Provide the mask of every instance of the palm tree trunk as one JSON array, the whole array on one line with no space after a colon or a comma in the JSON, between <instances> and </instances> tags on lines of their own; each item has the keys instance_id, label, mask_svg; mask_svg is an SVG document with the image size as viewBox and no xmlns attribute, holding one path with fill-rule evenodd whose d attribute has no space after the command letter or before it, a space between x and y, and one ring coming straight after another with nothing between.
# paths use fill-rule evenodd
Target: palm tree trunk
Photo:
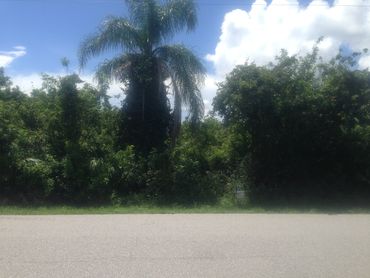
<instances>
[{"instance_id":1,"label":"palm tree trunk","mask_svg":"<svg viewBox=\"0 0 370 278\"><path fill-rule=\"evenodd\" d=\"M142 94L142 120L144 123L145 119L145 93L147 92L143 91Z\"/></svg>"},{"instance_id":2,"label":"palm tree trunk","mask_svg":"<svg viewBox=\"0 0 370 278\"><path fill-rule=\"evenodd\" d=\"M182 113L181 102L181 98L180 94L176 85L174 83L174 93L175 91L174 98L174 103L173 122L174 120L172 134L171 136L172 140L172 146L175 146L176 142L177 137L178 138L181 128L181 121Z\"/></svg>"}]
</instances>

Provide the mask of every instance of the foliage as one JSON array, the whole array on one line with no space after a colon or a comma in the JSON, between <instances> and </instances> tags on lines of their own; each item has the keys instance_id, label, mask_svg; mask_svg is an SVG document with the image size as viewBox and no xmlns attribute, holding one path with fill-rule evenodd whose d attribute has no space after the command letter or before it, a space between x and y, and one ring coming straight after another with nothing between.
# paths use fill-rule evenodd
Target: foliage
<instances>
[{"instance_id":1,"label":"foliage","mask_svg":"<svg viewBox=\"0 0 370 278\"><path fill-rule=\"evenodd\" d=\"M100 89L84 83L76 74L56 78L45 75L43 87L33 91L29 97L12 86L9 79L0 92L0 108L1 172L0 201L4 203L29 203L96 204L103 203L126 204L149 202L191 204L208 203L215 203L225 191L225 182L229 169L228 164L229 138L227 133L216 119L208 118L195 129L191 121L186 122L176 145L172 145L169 141L165 150L153 150L146 154L130 145L123 149L118 142L121 111L117 108L105 105L101 100Z\"/></svg>"},{"instance_id":2,"label":"foliage","mask_svg":"<svg viewBox=\"0 0 370 278\"><path fill-rule=\"evenodd\" d=\"M174 176L175 196L189 200L197 200L200 202L215 202L223 194L225 189L226 179L229 169L228 161L229 157L227 142L227 136L222 128L220 123L215 119L209 118L204 121L195 131L191 129L190 124L186 125L183 132L178 145L173 152L175 169Z\"/></svg>"},{"instance_id":3,"label":"foliage","mask_svg":"<svg viewBox=\"0 0 370 278\"><path fill-rule=\"evenodd\" d=\"M252 194L257 198L294 200L311 197L324 199L343 198L355 195L369 194L369 143L367 135L370 117L370 82L370 73L366 70L359 70L354 67L358 54L350 56L339 55L329 62L321 62L317 55L317 48L305 57L289 56L284 50L276 59L276 63L268 66L257 66L253 64L247 64L237 67L220 86L217 96L214 101L214 107L227 125L237 127L237 132L250 137L250 143L243 154L249 161L247 168Z\"/></svg>"},{"instance_id":4,"label":"foliage","mask_svg":"<svg viewBox=\"0 0 370 278\"><path fill-rule=\"evenodd\" d=\"M130 145L134 145L136 149L147 154L154 148L163 148L171 132L173 141L178 136L181 122L181 108L183 103L190 107L190 118L196 123L203 117L203 103L199 88L205 75L205 69L197 57L183 45L163 45L178 32L184 30L194 30L197 20L195 4L192 0L175 0L163 2L152 0L144 0L136 1L126 0L130 18L114 17L108 17L102 24L97 33L84 40L80 48L80 65L84 66L90 58L109 50L125 51L118 56L101 64L97 71L96 77L102 84L114 79L125 84L125 94L120 121L120 141L123 148ZM166 85L165 80L171 80L171 85L173 89L174 106L172 116L170 112L170 103L167 97L169 89Z\"/></svg>"},{"instance_id":5,"label":"foliage","mask_svg":"<svg viewBox=\"0 0 370 278\"><path fill-rule=\"evenodd\" d=\"M370 195L370 76L369 70L360 70L355 66L360 54L346 55L341 54L329 62L321 61L316 50L305 56L289 56L284 50L275 62L265 66L246 64L235 68L220 85L214 103L215 115L207 117L195 125L191 118L184 121L176 141L160 136L161 130L153 130L137 141L144 145L159 139L163 142L160 148L150 148L145 151L140 147L129 143L136 129L122 118L127 116L129 98L123 110L109 105L105 87L96 87L84 82L75 74L59 77L43 76L44 84L29 95L12 85L11 80L0 69L0 204L42 205L46 204L134 206L144 204L174 206L212 204L233 207L259 201L282 202L341 202L347 200L368 202ZM133 70L143 70L141 78L148 73L142 56ZM235 191L245 190L248 197L243 201L235 200ZM126 145L122 147L122 140L128 140Z\"/></svg>"}]
</instances>

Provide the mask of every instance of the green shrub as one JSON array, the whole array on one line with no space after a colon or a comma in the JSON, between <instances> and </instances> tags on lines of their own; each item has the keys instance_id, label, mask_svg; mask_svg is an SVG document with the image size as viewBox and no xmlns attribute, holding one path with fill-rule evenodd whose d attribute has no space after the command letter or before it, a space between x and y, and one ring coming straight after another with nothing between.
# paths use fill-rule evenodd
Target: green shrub
<instances>
[{"instance_id":1,"label":"green shrub","mask_svg":"<svg viewBox=\"0 0 370 278\"><path fill-rule=\"evenodd\" d=\"M248 170L249 192L257 199L290 201L302 198L341 199L354 195L369 194L370 182L369 177L370 159L369 138L365 135L370 122L370 73L366 70L353 69L358 55L348 56L339 55L328 63L321 62L315 48L312 53L304 57L290 56L284 51L276 58L276 63L265 66L258 66L254 64L248 64L236 67L221 85L214 101L214 108L223 119L226 125L235 128L237 133L251 139L245 143L244 155L249 157Z\"/></svg>"}]
</instances>

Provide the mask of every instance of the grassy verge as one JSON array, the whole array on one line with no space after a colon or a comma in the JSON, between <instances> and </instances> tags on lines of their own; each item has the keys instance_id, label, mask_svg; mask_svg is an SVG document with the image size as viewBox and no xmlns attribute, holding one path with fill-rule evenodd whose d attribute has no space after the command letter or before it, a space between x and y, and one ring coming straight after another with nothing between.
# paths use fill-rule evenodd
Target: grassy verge
<instances>
[{"instance_id":1,"label":"grassy verge","mask_svg":"<svg viewBox=\"0 0 370 278\"><path fill-rule=\"evenodd\" d=\"M0 215L93 215L98 214L102 215L107 214L207 214L244 213L309 213L313 214L317 213L328 214L343 214L347 213L351 214L358 213L362 213L370 214L370 208L324 208L276 207L245 207L201 206L192 207L172 206L163 207L157 206L149 206L141 205L139 206L113 206L91 207L54 206L29 207L15 206L0 206Z\"/></svg>"}]
</instances>

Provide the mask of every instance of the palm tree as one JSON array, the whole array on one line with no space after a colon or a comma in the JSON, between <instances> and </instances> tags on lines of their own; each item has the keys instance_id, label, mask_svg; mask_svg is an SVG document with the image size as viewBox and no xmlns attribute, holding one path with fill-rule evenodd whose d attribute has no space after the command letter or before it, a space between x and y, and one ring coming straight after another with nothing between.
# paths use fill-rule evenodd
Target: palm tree
<instances>
[{"instance_id":1,"label":"palm tree","mask_svg":"<svg viewBox=\"0 0 370 278\"><path fill-rule=\"evenodd\" d=\"M66 74L70 73L69 72L69 69L70 61L67 57L63 57L61 60L61 63L64 68L65 68Z\"/></svg>"},{"instance_id":2,"label":"palm tree","mask_svg":"<svg viewBox=\"0 0 370 278\"><path fill-rule=\"evenodd\" d=\"M182 105L187 105L189 112L189 119L193 122L199 121L203 117L204 107L199 87L204 82L205 69L199 59L188 49L182 45L163 45L178 32L184 30L190 31L194 29L197 22L196 8L193 0L175 0L158 3L154 0L126 0L130 15L129 19L118 17L109 17L102 24L97 33L87 38L81 45L79 53L80 66L84 67L89 59L106 51L117 50L123 51L120 55L99 65L96 75L97 79L101 81L106 80L110 81L114 80L124 83L126 96L123 106L123 126L125 142L146 149L159 146L167 139L170 128L173 142L179 134L182 116L181 111ZM169 114L170 105L167 96L169 89L173 95L174 106L172 115Z\"/></svg>"}]
</instances>

